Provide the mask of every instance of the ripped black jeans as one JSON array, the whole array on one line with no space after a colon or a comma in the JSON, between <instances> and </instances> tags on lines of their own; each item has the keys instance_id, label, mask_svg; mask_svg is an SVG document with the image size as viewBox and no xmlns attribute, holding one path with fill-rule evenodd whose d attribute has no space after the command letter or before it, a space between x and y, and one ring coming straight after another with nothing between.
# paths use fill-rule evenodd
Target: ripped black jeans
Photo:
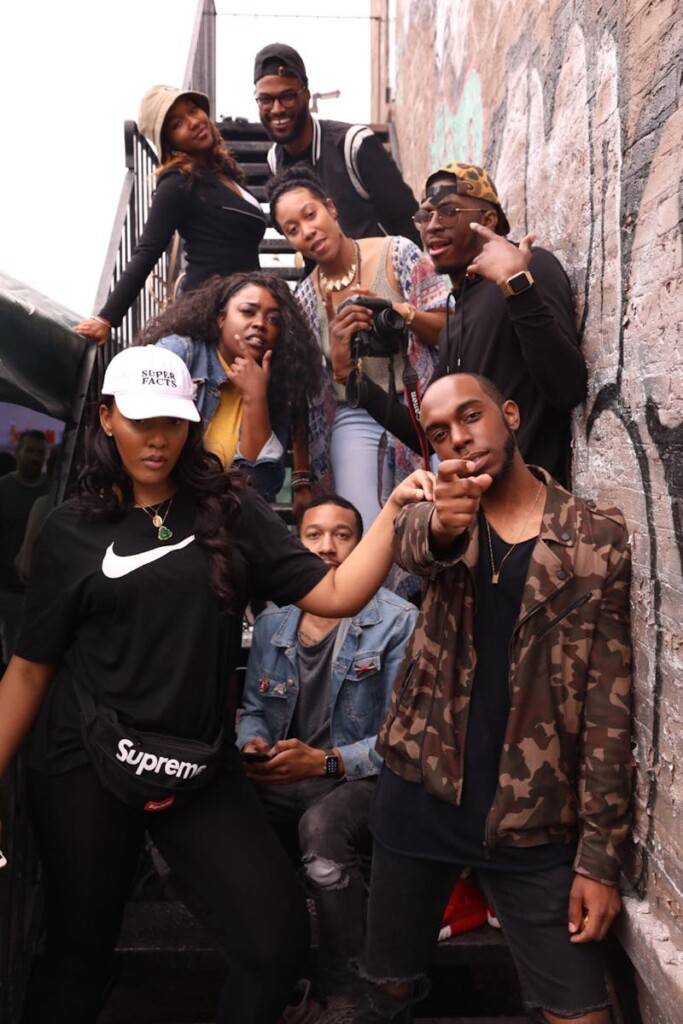
<instances>
[{"instance_id":1,"label":"ripped black jeans","mask_svg":"<svg viewBox=\"0 0 683 1024\"><path fill-rule=\"evenodd\" d=\"M304 867L309 890L315 902L319 931L319 983L324 996L348 994L358 989L357 975L349 966L349 961L358 959L363 950L366 889L361 868L362 853L370 851L371 841L368 826L368 817L375 781L374 777L349 781L312 778L289 784L256 786L272 824L288 846L286 830L295 828L298 848Z\"/></svg>"},{"instance_id":2,"label":"ripped black jeans","mask_svg":"<svg viewBox=\"0 0 683 1024\"><path fill-rule=\"evenodd\" d=\"M396 1024L408 1024L413 1019L411 1007L427 994L426 972L430 964L446 902L464 866L405 856L390 851L374 842L366 950L361 972L365 981L365 993L354 1024L378 1024L389 1019ZM567 926L569 892L574 876L570 862L531 872L501 870L477 871L478 878L496 911L515 962L527 1007L536 1011L544 1010L568 1019L608 1007L601 943L571 944ZM412 983L404 999L388 995L380 985L388 982Z\"/></svg>"}]
</instances>

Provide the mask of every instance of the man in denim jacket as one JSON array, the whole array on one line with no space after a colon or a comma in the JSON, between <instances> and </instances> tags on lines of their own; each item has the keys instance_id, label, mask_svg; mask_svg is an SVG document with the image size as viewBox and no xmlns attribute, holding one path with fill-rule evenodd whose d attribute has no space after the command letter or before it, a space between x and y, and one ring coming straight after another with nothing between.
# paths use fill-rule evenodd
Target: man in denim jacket
<instances>
[{"instance_id":1,"label":"man in denim jacket","mask_svg":"<svg viewBox=\"0 0 683 1024\"><path fill-rule=\"evenodd\" d=\"M386 711L394 679L418 617L414 606L382 587L354 619L332 620L314 617L292 606L268 609L257 618L249 660L237 742L246 757L270 755L267 761L248 761L248 773L257 786L276 829L298 824L299 849L315 901L320 929L320 983L331 1013L353 1003L353 977L347 962L361 952L363 940L364 888L358 856L369 847L368 814L375 780L382 763L375 750L376 734ZM300 529L301 541L332 567L340 565L357 544L363 531L360 515L353 505L336 495L315 500L303 515Z\"/></svg>"}]
</instances>

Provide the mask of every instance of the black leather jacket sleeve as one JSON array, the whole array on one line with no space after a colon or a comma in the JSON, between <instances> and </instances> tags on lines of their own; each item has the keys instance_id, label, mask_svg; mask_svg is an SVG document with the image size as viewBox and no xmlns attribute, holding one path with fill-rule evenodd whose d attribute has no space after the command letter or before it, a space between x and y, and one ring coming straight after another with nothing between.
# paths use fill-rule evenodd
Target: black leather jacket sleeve
<instances>
[{"instance_id":1,"label":"black leather jacket sleeve","mask_svg":"<svg viewBox=\"0 0 683 1024\"><path fill-rule=\"evenodd\" d=\"M99 314L115 327L119 325L137 297L152 269L169 244L174 233L183 224L188 198L188 189L184 176L172 173L166 175L159 181L142 235L129 261Z\"/></svg>"}]
</instances>

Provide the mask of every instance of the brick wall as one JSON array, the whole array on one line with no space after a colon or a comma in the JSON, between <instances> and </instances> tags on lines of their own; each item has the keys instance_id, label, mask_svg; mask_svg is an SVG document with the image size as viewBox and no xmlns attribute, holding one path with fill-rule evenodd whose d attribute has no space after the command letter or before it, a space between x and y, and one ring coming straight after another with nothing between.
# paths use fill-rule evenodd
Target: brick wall
<instances>
[{"instance_id":1,"label":"brick wall","mask_svg":"<svg viewBox=\"0 0 683 1024\"><path fill-rule=\"evenodd\" d=\"M383 6L390 17L397 72L394 114L404 174L419 195L427 173L446 159L472 160L491 168L516 238L530 230L561 258L572 279L590 380L589 400L574 422L574 488L580 494L608 499L621 507L629 521L634 551L633 609L636 677L636 732L638 771L635 836L627 870L638 897L629 901L619 929L641 977L643 1016L672 1024L683 1015L683 654L682 620L683 514L683 315L681 210L683 198L683 4L678 0L457 0L400 0Z\"/></svg>"}]
</instances>

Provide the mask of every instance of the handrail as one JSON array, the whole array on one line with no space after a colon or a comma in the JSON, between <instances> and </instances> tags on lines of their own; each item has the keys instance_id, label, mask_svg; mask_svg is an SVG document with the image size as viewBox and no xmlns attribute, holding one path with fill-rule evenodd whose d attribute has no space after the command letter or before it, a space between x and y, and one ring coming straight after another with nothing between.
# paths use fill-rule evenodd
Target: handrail
<instances>
[{"instance_id":1,"label":"handrail","mask_svg":"<svg viewBox=\"0 0 683 1024\"><path fill-rule=\"evenodd\" d=\"M158 164L156 155L133 121L125 121L124 126L124 140L126 172L96 297L96 309L101 308L109 293L121 278L144 229L152 199L154 184L154 171ZM119 327L114 333L107 356L130 344L135 335L149 318L159 312L170 298L167 292L169 250L159 258L147 280L145 288L139 294Z\"/></svg>"}]
</instances>

